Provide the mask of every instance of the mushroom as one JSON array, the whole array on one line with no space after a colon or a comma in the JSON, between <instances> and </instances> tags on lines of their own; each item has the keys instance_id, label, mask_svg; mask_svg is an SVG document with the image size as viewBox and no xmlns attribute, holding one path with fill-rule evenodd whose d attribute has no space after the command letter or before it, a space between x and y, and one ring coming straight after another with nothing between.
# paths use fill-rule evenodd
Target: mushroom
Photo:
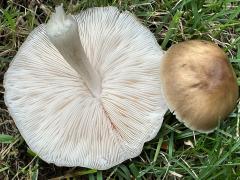
<instances>
[{"instance_id":1,"label":"mushroom","mask_svg":"<svg viewBox=\"0 0 240 180\"><path fill-rule=\"evenodd\" d=\"M139 22L133 15L126 11L120 12L116 7L102 7L88 9L75 16L65 14L62 6L56 8L56 12L51 17L47 24L41 24L30 34L18 51L4 77L5 97L5 103L21 134L29 146L40 158L49 163L53 163L59 166L79 166L104 170L140 154L144 143L154 138L161 126L164 114L167 108L161 94L159 66L163 53L152 33Z\"/></svg>"},{"instance_id":2,"label":"mushroom","mask_svg":"<svg viewBox=\"0 0 240 180\"><path fill-rule=\"evenodd\" d=\"M233 110L237 102L238 96L238 87L235 74L231 66L225 53L216 45L207 41L195 40L187 41L171 46L166 53L161 63L160 70L162 91L167 104L170 110L175 114L177 119L183 122L188 128L201 132L211 132L218 126L219 122L227 117Z\"/></svg>"}]
</instances>

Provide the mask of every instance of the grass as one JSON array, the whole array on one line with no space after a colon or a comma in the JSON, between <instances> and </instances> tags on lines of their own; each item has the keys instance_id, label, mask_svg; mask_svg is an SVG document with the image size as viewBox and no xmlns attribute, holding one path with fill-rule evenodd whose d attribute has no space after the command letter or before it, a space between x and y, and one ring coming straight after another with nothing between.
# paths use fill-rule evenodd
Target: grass
<instances>
[{"instance_id":1,"label":"grass","mask_svg":"<svg viewBox=\"0 0 240 180\"><path fill-rule=\"evenodd\" d=\"M220 126L215 132L208 135L191 131L178 122L173 115L167 113L162 127L156 138L151 141L146 143L140 156L129 160L106 171L98 171L79 167L73 168L63 168L57 167L51 164L47 164L37 157L27 146L17 129L4 104L3 96L4 90L1 82L0 87L0 179L95 179L99 180L104 179L209 179L240 179L240 155L239 120L240 106L238 106L226 121L222 122ZM204 1L190 0L140 0L93 0L71 1L63 0L64 8L70 13L76 13L88 7L114 5L124 10L128 10L135 14L142 22L146 26L154 33L160 45L165 49L178 42L190 39L203 39L213 41L223 48L228 55L231 62L238 77L240 77L240 1L236 0L208 0ZM9 63L12 59L28 34L38 25L46 22L55 5L59 4L63 1L47 1L41 2L37 0L28 1L20 0L3 1L0 1L0 78L2 83L4 73L8 67Z\"/></svg>"}]
</instances>

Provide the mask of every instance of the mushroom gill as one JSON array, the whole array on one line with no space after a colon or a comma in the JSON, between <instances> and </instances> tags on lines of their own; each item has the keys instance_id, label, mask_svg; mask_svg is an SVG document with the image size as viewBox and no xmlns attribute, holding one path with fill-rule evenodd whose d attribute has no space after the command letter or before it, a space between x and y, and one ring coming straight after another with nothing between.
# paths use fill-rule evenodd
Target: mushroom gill
<instances>
[{"instance_id":1,"label":"mushroom gill","mask_svg":"<svg viewBox=\"0 0 240 180\"><path fill-rule=\"evenodd\" d=\"M80 166L98 169L106 169L118 164L125 160L139 155L145 142L151 140L158 132L162 124L163 116L167 109L161 94L159 66L163 53L151 32L140 23L133 15L126 11L120 12L116 7L102 7L88 9L77 15L65 15L62 7L58 7L47 24L42 24L33 30L20 48L4 77L5 97L5 103L19 130L29 147L48 163L53 163L59 166Z\"/></svg>"}]
</instances>

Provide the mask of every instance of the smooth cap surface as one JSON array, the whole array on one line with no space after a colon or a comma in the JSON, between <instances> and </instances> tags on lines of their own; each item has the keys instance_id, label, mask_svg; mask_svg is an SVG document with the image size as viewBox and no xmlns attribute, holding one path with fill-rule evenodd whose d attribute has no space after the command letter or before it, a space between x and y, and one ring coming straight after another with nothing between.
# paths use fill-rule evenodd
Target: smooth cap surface
<instances>
[{"instance_id":1,"label":"smooth cap surface","mask_svg":"<svg viewBox=\"0 0 240 180\"><path fill-rule=\"evenodd\" d=\"M177 119L183 122L189 128L202 132L209 132L213 131L221 120L225 119L235 106L238 98L238 87L235 74L231 66L225 53L216 45L207 41L191 40L174 45L169 49L165 55L160 67L163 94L170 109L176 115Z\"/></svg>"}]
</instances>

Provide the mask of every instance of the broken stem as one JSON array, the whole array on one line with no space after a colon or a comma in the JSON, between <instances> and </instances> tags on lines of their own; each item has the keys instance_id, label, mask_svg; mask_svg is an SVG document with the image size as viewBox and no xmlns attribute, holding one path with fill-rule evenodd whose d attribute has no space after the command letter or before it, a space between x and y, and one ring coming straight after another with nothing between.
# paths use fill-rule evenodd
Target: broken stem
<instances>
[{"instance_id":1,"label":"broken stem","mask_svg":"<svg viewBox=\"0 0 240 180\"><path fill-rule=\"evenodd\" d=\"M62 5L57 7L56 8L56 13L53 14L47 24L47 29L46 27L47 35L50 40L58 50L67 62L82 78L93 95L95 97L99 97L101 93L101 79L99 73L93 68L88 59L83 48L82 44L80 40L78 29L78 25L75 19L70 15L66 15L63 9Z\"/></svg>"}]
</instances>

